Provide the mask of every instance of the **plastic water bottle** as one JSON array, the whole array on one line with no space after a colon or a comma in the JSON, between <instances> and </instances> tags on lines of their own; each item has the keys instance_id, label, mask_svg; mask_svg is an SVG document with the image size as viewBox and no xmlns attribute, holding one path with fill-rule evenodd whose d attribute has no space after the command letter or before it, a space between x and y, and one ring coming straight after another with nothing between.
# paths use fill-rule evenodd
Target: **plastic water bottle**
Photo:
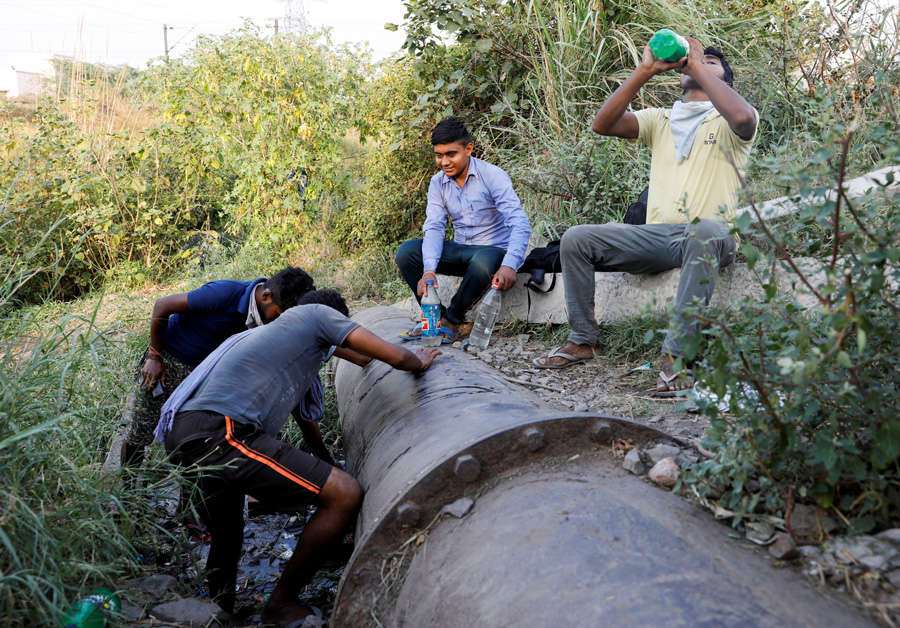
<instances>
[{"instance_id":1,"label":"plastic water bottle","mask_svg":"<svg viewBox=\"0 0 900 628\"><path fill-rule=\"evenodd\" d=\"M657 31L651 38L649 42L649 46L653 54L662 61L671 62L677 61L687 55L690 47L688 42L683 36L679 35L666 27Z\"/></svg>"},{"instance_id":2,"label":"plastic water bottle","mask_svg":"<svg viewBox=\"0 0 900 628\"><path fill-rule=\"evenodd\" d=\"M442 339L440 331L441 303L436 290L434 280L426 280L426 293L421 301L421 307L423 314L422 320L421 343L424 346L433 347L441 345Z\"/></svg>"},{"instance_id":3,"label":"plastic water bottle","mask_svg":"<svg viewBox=\"0 0 900 628\"><path fill-rule=\"evenodd\" d=\"M108 625L109 616L118 614L121 607L120 599L116 593L106 588L98 588L89 595L82 598L71 605L64 610L61 624L61 628L103 628Z\"/></svg>"},{"instance_id":4,"label":"plastic water bottle","mask_svg":"<svg viewBox=\"0 0 900 628\"><path fill-rule=\"evenodd\" d=\"M488 347L493 328L499 315L502 300L502 296L499 290L499 282L494 280L491 288L488 292L482 299L476 313L474 323L469 338L469 345L482 350Z\"/></svg>"}]
</instances>

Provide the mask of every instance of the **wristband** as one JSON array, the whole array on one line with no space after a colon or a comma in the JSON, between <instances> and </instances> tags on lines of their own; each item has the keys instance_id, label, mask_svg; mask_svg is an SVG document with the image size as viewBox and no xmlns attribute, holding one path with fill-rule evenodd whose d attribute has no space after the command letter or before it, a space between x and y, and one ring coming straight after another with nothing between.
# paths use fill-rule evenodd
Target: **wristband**
<instances>
[{"instance_id":1,"label":"wristband","mask_svg":"<svg viewBox=\"0 0 900 628\"><path fill-rule=\"evenodd\" d=\"M153 349L152 345L148 347L148 351L151 356L155 356L161 358L163 354L154 348Z\"/></svg>"}]
</instances>

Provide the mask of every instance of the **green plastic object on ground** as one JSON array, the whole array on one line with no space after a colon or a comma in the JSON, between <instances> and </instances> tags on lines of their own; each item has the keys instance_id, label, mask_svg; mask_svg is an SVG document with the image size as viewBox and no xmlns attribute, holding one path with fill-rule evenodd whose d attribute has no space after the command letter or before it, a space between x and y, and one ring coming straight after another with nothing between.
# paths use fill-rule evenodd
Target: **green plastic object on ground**
<instances>
[{"instance_id":1,"label":"green plastic object on ground","mask_svg":"<svg viewBox=\"0 0 900 628\"><path fill-rule=\"evenodd\" d=\"M674 62L686 56L689 49L689 44L685 38L669 29L664 28L657 31L650 39L649 44L652 53L658 58L667 62Z\"/></svg>"},{"instance_id":2,"label":"green plastic object on ground","mask_svg":"<svg viewBox=\"0 0 900 628\"><path fill-rule=\"evenodd\" d=\"M98 588L89 595L81 598L64 610L61 624L61 628L103 628L108 625L109 616L118 614L121 607L120 599L116 593L106 588Z\"/></svg>"}]
</instances>

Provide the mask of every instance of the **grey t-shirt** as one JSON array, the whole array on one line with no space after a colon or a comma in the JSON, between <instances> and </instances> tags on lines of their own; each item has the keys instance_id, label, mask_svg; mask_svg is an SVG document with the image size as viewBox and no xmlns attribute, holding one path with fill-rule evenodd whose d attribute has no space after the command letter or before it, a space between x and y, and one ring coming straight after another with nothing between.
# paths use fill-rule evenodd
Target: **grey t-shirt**
<instances>
[{"instance_id":1,"label":"grey t-shirt","mask_svg":"<svg viewBox=\"0 0 900 628\"><path fill-rule=\"evenodd\" d=\"M269 435L276 436L292 411L301 401L332 346L340 346L346 338L358 325L332 308L318 303L289 308L277 320L254 330L222 356L204 381L179 411L203 410L216 412L227 416L238 422L258 424Z\"/></svg>"}]
</instances>

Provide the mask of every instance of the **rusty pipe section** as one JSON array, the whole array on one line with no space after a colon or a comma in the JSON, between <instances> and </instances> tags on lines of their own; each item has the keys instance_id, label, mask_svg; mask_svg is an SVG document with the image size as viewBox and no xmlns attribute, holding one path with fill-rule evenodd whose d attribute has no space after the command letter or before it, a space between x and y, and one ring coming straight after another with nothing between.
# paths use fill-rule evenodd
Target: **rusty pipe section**
<instances>
[{"instance_id":1,"label":"rusty pipe section","mask_svg":"<svg viewBox=\"0 0 900 628\"><path fill-rule=\"evenodd\" d=\"M728 539L726 529L686 502L623 471L616 444L649 445L676 440L658 431L623 419L592 414L561 413L470 355L447 347L429 371L417 376L374 362L363 369L342 361L337 367L335 380L348 468L367 492L356 527L356 547L342 578L332 618L332 626L498 626L699 624L806 625L819 619L828 624L861 625L861 618L802 586ZM411 321L397 308L375 307L357 314L353 319L391 342Z\"/></svg>"}]
</instances>

